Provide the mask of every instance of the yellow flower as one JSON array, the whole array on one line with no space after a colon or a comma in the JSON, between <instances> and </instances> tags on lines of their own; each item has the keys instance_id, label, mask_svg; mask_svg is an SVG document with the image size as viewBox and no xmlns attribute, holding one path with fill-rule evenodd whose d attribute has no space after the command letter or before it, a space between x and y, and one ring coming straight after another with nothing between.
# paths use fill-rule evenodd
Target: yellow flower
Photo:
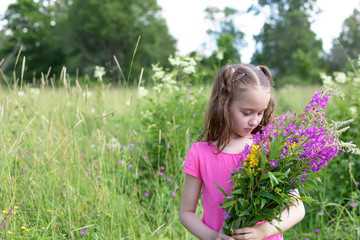
<instances>
[{"instance_id":1,"label":"yellow flower","mask_svg":"<svg viewBox=\"0 0 360 240\"><path fill-rule=\"evenodd\" d=\"M45 230L47 228L43 227L41 229Z\"/></svg>"},{"instance_id":2,"label":"yellow flower","mask_svg":"<svg viewBox=\"0 0 360 240\"><path fill-rule=\"evenodd\" d=\"M14 234L10 231L8 231L8 234Z\"/></svg>"},{"instance_id":3,"label":"yellow flower","mask_svg":"<svg viewBox=\"0 0 360 240\"><path fill-rule=\"evenodd\" d=\"M51 212L51 210L49 209L46 210L49 212Z\"/></svg>"},{"instance_id":4,"label":"yellow flower","mask_svg":"<svg viewBox=\"0 0 360 240\"><path fill-rule=\"evenodd\" d=\"M287 142L285 142L284 144L286 147L287 143Z\"/></svg>"},{"instance_id":5,"label":"yellow flower","mask_svg":"<svg viewBox=\"0 0 360 240\"><path fill-rule=\"evenodd\" d=\"M16 210L20 208L17 206L14 207Z\"/></svg>"},{"instance_id":6,"label":"yellow flower","mask_svg":"<svg viewBox=\"0 0 360 240\"><path fill-rule=\"evenodd\" d=\"M5 210L1 212L3 212L5 214L9 212Z\"/></svg>"},{"instance_id":7,"label":"yellow flower","mask_svg":"<svg viewBox=\"0 0 360 240\"><path fill-rule=\"evenodd\" d=\"M293 149L296 145L296 143L294 141L291 146Z\"/></svg>"}]
</instances>

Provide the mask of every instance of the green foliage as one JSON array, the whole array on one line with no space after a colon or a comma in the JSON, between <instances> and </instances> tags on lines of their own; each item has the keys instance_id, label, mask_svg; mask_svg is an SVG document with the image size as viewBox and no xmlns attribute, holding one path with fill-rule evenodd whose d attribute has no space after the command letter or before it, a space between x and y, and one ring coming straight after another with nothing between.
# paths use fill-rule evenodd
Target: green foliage
<instances>
[{"instance_id":1,"label":"green foliage","mask_svg":"<svg viewBox=\"0 0 360 240\"><path fill-rule=\"evenodd\" d=\"M41 71L45 74L52 68L51 74L55 73L59 75L64 65L68 66L68 72L75 76L75 72L78 68L80 76L93 73L95 65L104 66L108 76L114 80L134 82L138 77L142 68L150 68L152 63L158 62L165 66L169 65L167 61L168 56L175 53L175 41L168 32L165 20L159 16L160 9L155 0L147 1L142 0L126 1L75 0L71 1L65 0L53 1L41 0L37 1L29 0L19 0L9 6L4 17L6 23L3 30L7 34L1 37L0 56L6 56L7 61L1 67L7 73L11 72L14 59L21 45L23 45L23 52L26 57L26 81L33 82L33 72L37 73L35 77L39 79ZM114 55L124 72L122 77L115 60ZM148 75L151 71L145 71L144 77ZM136 56L133 55L136 48Z\"/></svg>"},{"instance_id":2,"label":"green foliage","mask_svg":"<svg viewBox=\"0 0 360 240\"><path fill-rule=\"evenodd\" d=\"M359 30L360 26L360 11L354 8L353 14L344 21L341 32L338 38L333 41L333 46L327 60L329 67L329 72L338 71L342 71L346 67L348 63L348 59L357 59L360 53L360 34Z\"/></svg>"},{"instance_id":3,"label":"green foliage","mask_svg":"<svg viewBox=\"0 0 360 240\"><path fill-rule=\"evenodd\" d=\"M149 158L153 159L152 166L154 167L162 165L167 167L174 166L181 166L182 161L191 145L201 133L203 127L204 115L204 110L206 107L208 94L204 90L204 88L192 88L190 84L190 79L194 81L195 72L195 61L187 57L178 57L174 58L169 58L174 67L172 70L163 70L161 67L153 66L154 75L152 77L154 83L153 88L155 92L156 96L146 97L145 99L147 103L146 108L140 110L142 117L140 125L144 127L141 131L146 137L146 147ZM176 168L177 173L183 168Z\"/></svg>"},{"instance_id":4,"label":"green foliage","mask_svg":"<svg viewBox=\"0 0 360 240\"><path fill-rule=\"evenodd\" d=\"M252 62L259 63L269 66L273 71L275 76L283 80L285 76L297 76L308 83L315 83L320 81L318 74L319 70L324 68L324 64L321 58L322 44L321 40L317 40L314 32L311 31L309 17L312 10L312 4L316 1L272 1L259 1L259 7L254 6L249 10L258 11L260 7L269 6L272 12L269 19L264 25L260 34L255 37L256 42L260 46L255 52L252 58ZM277 86L283 86L283 83L278 82Z\"/></svg>"},{"instance_id":5,"label":"green foliage","mask_svg":"<svg viewBox=\"0 0 360 240\"><path fill-rule=\"evenodd\" d=\"M243 39L245 34L239 30L235 25L234 18L238 12L235 8L226 7L222 10L215 7L209 7L205 9L206 18L209 19L214 26L214 29L208 29L207 33L215 39L218 49L214 51L211 55L207 60L209 65L215 64L220 67L226 64L238 63L241 62L241 57L238 49L240 49L244 44Z\"/></svg>"}]
</instances>

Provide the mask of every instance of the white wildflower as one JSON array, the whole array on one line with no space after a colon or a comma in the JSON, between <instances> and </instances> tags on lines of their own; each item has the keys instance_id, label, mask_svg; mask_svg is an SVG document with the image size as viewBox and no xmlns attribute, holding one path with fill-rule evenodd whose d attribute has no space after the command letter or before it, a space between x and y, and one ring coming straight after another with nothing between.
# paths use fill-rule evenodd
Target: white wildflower
<instances>
[{"instance_id":1,"label":"white wildflower","mask_svg":"<svg viewBox=\"0 0 360 240\"><path fill-rule=\"evenodd\" d=\"M327 88L330 88L335 85L335 83L332 79L331 76L326 75L325 73L321 73L320 76L323 81L323 85Z\"/></svg>"},{"instance_id":2,"label":"white wildflower","mask_svg":"<svg viewBox=\"0 0 360 240\"><path fill-rule=\"evenodd\" d=\"M126 103L127 106L130 106L131 104L131 100L127 100Z\"/></svg>"},{"instance_id":3,"label":"white wildflower","mask_svg":"<svg viewBox=\"0 0 360 240\"><path fill-rule=\"evenodd\" d=\"M195 73L195 66L188 66L183 69L184 73L190 74L191 73Z\"/></svg>"},{"instance_id":4,"label":"white wildflower","mask_svg":"<svg viewBox=\"0 0 360 240\"><path fill-rule=\"evenodd\" d=\"M143 87L139 87L138 91L138 95L139 97L143 97L147 95L148 94L148 90Z\"/></svg>"},{"instance_id":5,"label":"white wildflower","mask_svg":"<svg viewBox=\"0 0 360 240\"><path fill-rule=\"evenodd\" d=\"M347 79L346 74L342 72L336 72L334 73L335 77L335 81L339 83L346 83Z\"/></svg>"},{"instance_id":6,"label":"white wildflower","mask_svg":"<svg viewBox=\"0 0 360 240\"><path fill-rule=\"evenodd\" d=\"M101 81L102 81L102 77L104 76L106 72L105 71L105 67L99 66L95 66L94 75L95 78L97 78Z\"/></svg>"},{"instance_id":7,"label":"white wildflower","mask_svg":"<svg viewBox=\"0 0 360 240\"><path fill-rule=\"evenodd\" d=\"M17 93L19 97L24 97L26 95L24 91L20 91Z\"/></svg>"}]
</instances>

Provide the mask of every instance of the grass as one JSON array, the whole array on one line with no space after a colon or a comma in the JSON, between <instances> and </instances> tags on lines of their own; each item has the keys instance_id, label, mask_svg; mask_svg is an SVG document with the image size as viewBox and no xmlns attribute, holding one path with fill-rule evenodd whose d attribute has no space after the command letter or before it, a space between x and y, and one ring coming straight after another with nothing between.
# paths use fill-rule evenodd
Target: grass
<instances>
[{"instance_id":1,"label":"grass","mask_svg":"<svg viewBox=\"0 0 360 240\"><path fill-rule=\"evenodd\" d=\"M182 165L186 147L196 139L197 128L189 125L197 119L201 123L202 115L195 117L191 112L174 117L177 110L163 123L154 118L152 124L144 125L144 119L147 110L164 112L176 109L178 104L183 104L190 110L192 98L183 98L164 108L161 104L171 98L172 94L165 94L152 105L143 98L138 98L137 88L112 88L100 87L88 89L79 86L71 89L59 88L32 89L27 86L21 91L4 88L0 89L0 152L2 159L0 166L1 189L0 194L0 239L7 239L194 239L177 220L183 181ZM313 93L319 86L301 88L289 87L275 91L280 113L290 107L297 111L309 101ZM203 94L207 99L210 89L206 86ZM166 132L159 131L163 125L169 125ZM189 123L183 124L181 117L190 119ZM310 229L302 229L303 238ZM180 137L178 130L183 128L186 124L185 129ZM289 240L294 235L294 231L289 231ZM200 205L197 213L201 215Z\"/></svg>"}]
</instances>

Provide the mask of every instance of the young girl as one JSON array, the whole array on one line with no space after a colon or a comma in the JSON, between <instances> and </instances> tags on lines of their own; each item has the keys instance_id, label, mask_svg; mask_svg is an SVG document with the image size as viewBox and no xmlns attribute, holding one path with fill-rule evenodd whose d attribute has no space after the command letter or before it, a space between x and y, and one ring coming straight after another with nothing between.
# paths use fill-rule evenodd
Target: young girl
<instances>
[{"instance_id":1,"label":"young girl","mask_svg":"<svg viewBox=\"0 0 360 240\"><path fill-rule=\"evenodd\" d=\"M179 216L181 222L192 234L200 239L256 239L279 240L284 238L274 226L266 222L260 222L255 226L233 230L234 236L226 236L221 229L224 222L224 210L219 207L223 201L223 195L214 183L217 184L229 194L229 189L233 186L228 182L231 177L231 169L236 169L245 144L252 145L252 135L268 124L274 110L274 103L271 96L272 78L268 69L264 66L255 66L248 64L238 64L236 65L227 65L221 68L216 76L205 120L205 129L196 143L192 146L187 155L184 166L185 180ZM272 221L284 232L302 220L305 213L303 203L299 200L296 205L291 206L289 213L286 209L281 215L282 222ZM201 191L203 187L203 202L204 212L202 222L196 214L196 207Z\"/></svg>"}]
</instances>

